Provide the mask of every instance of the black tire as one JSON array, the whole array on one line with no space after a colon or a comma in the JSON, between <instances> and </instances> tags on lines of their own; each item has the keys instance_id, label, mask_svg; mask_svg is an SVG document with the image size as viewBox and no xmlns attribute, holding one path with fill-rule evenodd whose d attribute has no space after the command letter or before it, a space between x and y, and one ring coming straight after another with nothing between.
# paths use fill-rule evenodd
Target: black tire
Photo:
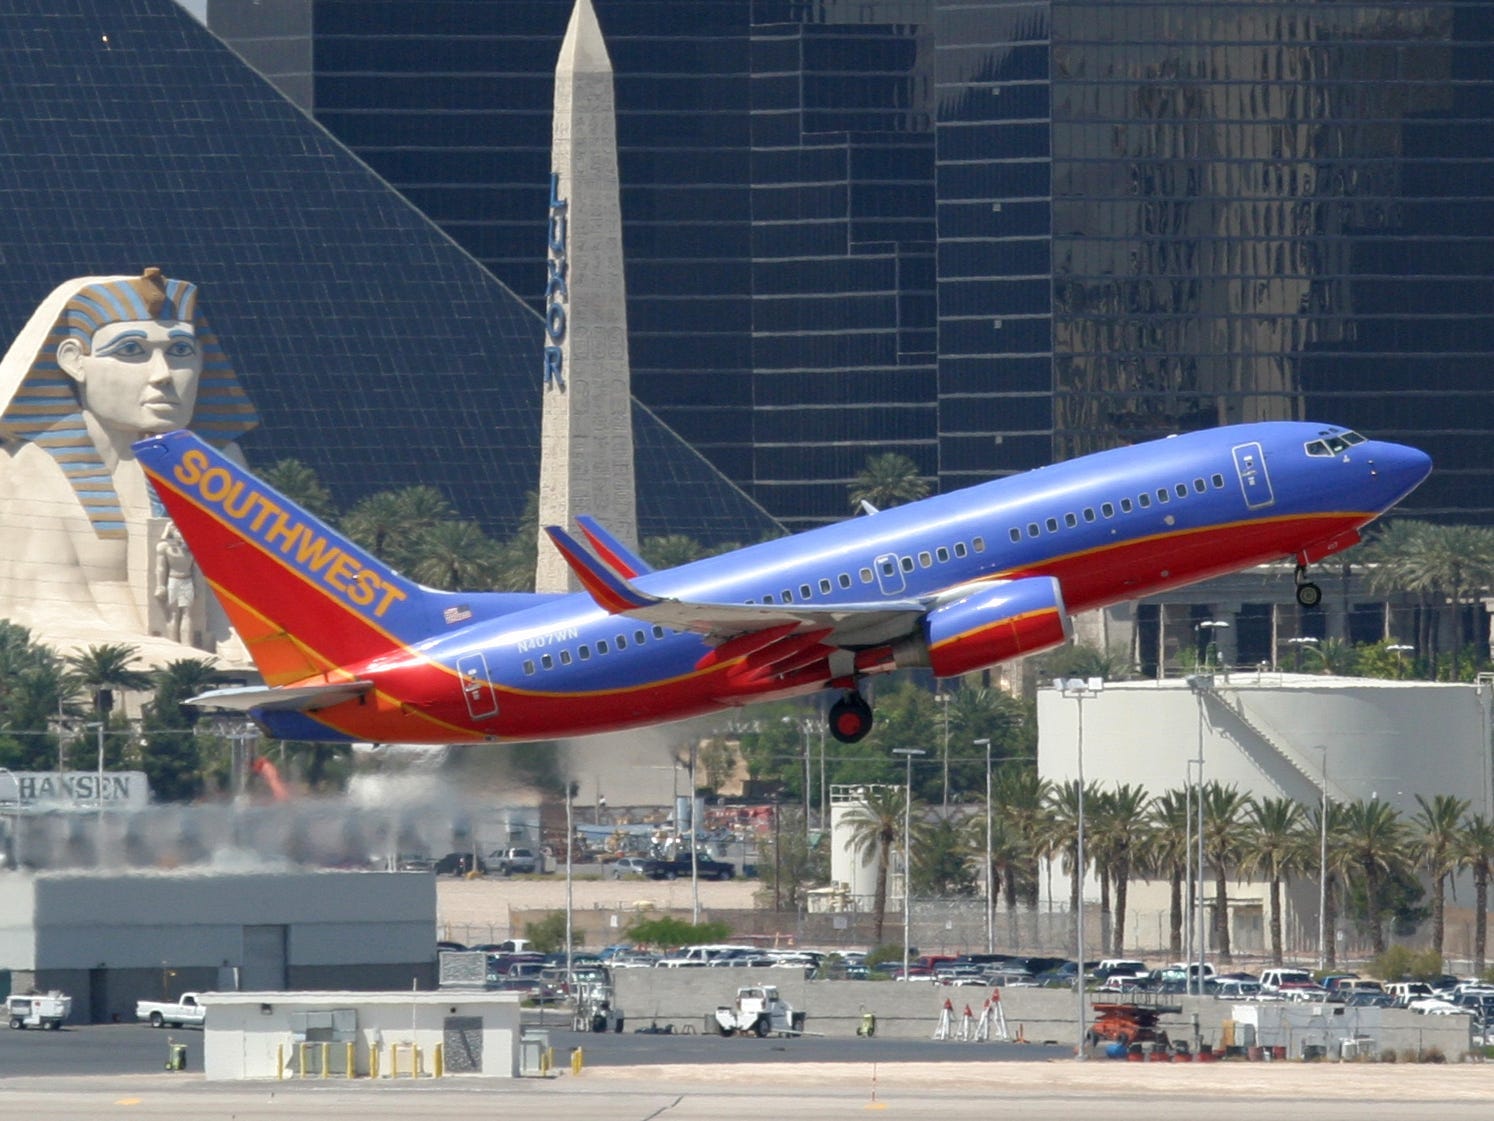
<instances>
[{"instance_id":1,"label":"black tire","mask_svg":"<svg viewBox=\"0 0 1494 1121\"><path fill-rule=\"evenodd\" d=\"M1317 607L1321 601L1322 593L1318 585L1310 582L1306 582L1297 586L1296 597L1300 605L1310 608Z\"/></svg>"},{"instance_id":2,"label":"black tire","mask_svg":"<svg viewBox=\"0 0 1494 1121\"><path fill-rule=\"evenodd\" d=\"M666 874L665 878L670 881L674 881L678 879L678 873L671 869Z\"/></svg>"},{"instance_id":3,"label":"black tire","mask_svg":"<svg viewBox=\"0 0 1494 1121\"><path fill-rule=\"evenodd\" d=\"M18 1017L13 1016L9 1020L9 1028L13 1030L24 1030L24 1022Z\"/></svg>"},{"instance_id":4,"label":"black tire","mask_svg":"<svg viewBox=\"0 0 1494 1121\"><path fill-rule=\"evenodd\" d=\"M158 1029L162 1029L165 1025L164 1016L158 1011L152 1011L149 1016L149 1023L151 1027Z\"/></svg>"},{"instance_id":5,"label":"black tire","mask_svg":"<svg viewBox=\"0 0 1494 1121\"><path fill-rule=\"evenodd\" d=\"M769 1033L769 1020L767 1016L760 1016L755 1022L752 1029L755 1035L759 1038L765 1038Z\"/></svg>"},{"instance_id":6,"label":"black tire","mask_svg":"<svg viewBox=\"0 0 1494 1121\"><path fill-rule=\"evenodd\" d=\"M615 1026L614 1031L617 1035L623 1033L624 1029L624 1021L623 1017L618 1017Z\"/></svg>"},{"instance_id":7,"label":"black tire","mask_svg":"<svg viewBox=\"0 0 1494 1121\"><path fill-rule=\"evenodd\" d=\"M46 1027L50 1030L55 1031L60 1030L61 1025L61 1021L54 1021L47 1022Z\"/></svg>"}]
</instances>

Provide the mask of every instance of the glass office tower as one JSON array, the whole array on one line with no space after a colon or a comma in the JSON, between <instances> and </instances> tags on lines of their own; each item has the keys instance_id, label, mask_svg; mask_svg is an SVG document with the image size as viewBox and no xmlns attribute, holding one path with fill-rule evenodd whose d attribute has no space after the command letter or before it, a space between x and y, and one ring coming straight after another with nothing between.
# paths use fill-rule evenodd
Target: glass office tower
<instances>
[{"instance_id":1,"label":"glass office tower","mask_svg":"<svg viewBox=\"0 0 1494 1121\"><path fill-rule=\"evenodd\" d=\"M171 0L18 0L0 7L0 80L6 111L0 117L0 257L0 336L7 347L54 285L86 275L137 275L148 265L200 285L203 307L262 420L241 442L255 467L293 456L315 469L343 510L372 491L422 484L438 487L456 508L494 534L511 534L538 479L543 323L538 314ZM640 405L634 415L637 471L651 482L638 496L642 535L685 534L711 544L756 540L775 529L774 521ZM268 38L291 61L281 72L295 76L306 37ZM262 9L282 20L310 13L305 4L267 2ZM536 275L544 271L541 242L532 256Z\"/></svg>"},{"instance_id":2,"label":"glass office tower","mask_svg":"<svg viewBox=\"0 0 1494 1121\"><path fill-rule=\"evenodd\" d=\"M845 516L847 482L873 452L903 450L946 490L1120 442L1236 420L1301 416L1350 425L1427 448L1439 468L1405 508L1447 520L1494 522L1494 405L1485 383L1494 364L1494 3L1324 0L593 0L616 67L635 393L715 463L795 526ZM310 17L310 109L526 300L539 292L551 70L572 0L282 0ZM213 0L209 14L256 7L245 0Z\"/></svg>"}]
</instances>

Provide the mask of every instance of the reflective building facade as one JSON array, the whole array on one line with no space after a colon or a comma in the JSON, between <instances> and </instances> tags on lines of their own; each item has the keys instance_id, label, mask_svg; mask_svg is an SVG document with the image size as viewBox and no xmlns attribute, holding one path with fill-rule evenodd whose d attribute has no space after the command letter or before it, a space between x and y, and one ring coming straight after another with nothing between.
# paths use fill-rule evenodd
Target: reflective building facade
<instances>
[{"instance_id":1,"label":"reflective building facade","mask_svg":"<svg viewBox=\"0 0 1494 1121\"><path fill-rule=\"evenodd\" d=\"M793 525L843 516L847 483L874 452L902 450L945 490L1130 439L1239 419L1314 416L1425 446L1439 466L1407 510L1449 520L1494 521L1494 408L1484 384L1494 348L1494 3L1121 0L593 0L616 70L635 394L713 462ZM209 23L527 302L538 303L552 68L572 0L210 0Z\"/></svg>"},{"instance_id":2,"label":"reflective building facade","mask_svg":"<svg viewBox=\"0 0 1494 1121\"><path fill-rule=\"evenodd\" d=\"M0 257L0 335L7 346L52 287L74 276L137 273L149 265L200 285L203 306L262 421L240 441L252 466L293 456L315 470L343 509L372 491L422 484L438 487L458 510L501 537L515 530L527 495L538 484L542 321L535 311L172 0L21 0L0 7L0 85L7 110L0 117ZM645 408L634 405L637 472L650 483L640 495L640 535L686 534L708 543L754 541L775 530L774 521ZM310 12L306 5L265 4L277 17ZM535 275L544 274L543 236L530 254Z\"/></svg>"}]
</instances>

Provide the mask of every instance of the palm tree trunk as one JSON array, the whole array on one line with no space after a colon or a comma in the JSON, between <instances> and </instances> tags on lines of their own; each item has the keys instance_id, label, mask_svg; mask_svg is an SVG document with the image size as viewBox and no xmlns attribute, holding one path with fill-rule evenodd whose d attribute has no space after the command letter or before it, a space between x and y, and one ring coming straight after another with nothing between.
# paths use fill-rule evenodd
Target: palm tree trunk
<instances>
[{"instance_id":1,"label":"palm tree trunk","mask_svg":"<svg viewBox=\"0 0 1494 1121\"><path fill-rule=\"evenodd\" d=\"M1272 964L1281 965L1283 958L1281 912L1281 877L1273 876L1270 882L1270 933L1272 957Z\"/></svg>"},{"instance_id":2,"label":"palm tree trunk","mask_svg":"<svg viewBox=\"0 0 1494 1121\"><path fill-rule=\"evenodd\" d=\"M1213 924L1217 955L1221 963L1232 964L1232 952L1230 943L1229 918L1227 903L1227 883L1225 870L1221 864L1216 869L1216 897Z\"/></svg>"},{"instance_id":3,"label":"palm tree trunk","mask_svg":"<svg viewBox=\"0 0 1494 1121\"><path fill-rule=\"evenodd\" d=\"M1489 876L1487 866L1475 869L1475 886L1476 892L1475 915L1474 973L1481 977L1485 969L1488 891Z\"/></svg>"},{"instance_id":4,"label":"palm tree trunk","mask_svg":"<svg viewBox=\"0 0 1494 1121\"><path fill-rule=\"evenodd\" d=\"M1100 946L1103 948L1111 945L1110 939L1113 928L1111 905L1111 886L1110 871L1108 867L1102 865L1099 870L1101 895L1100 904Z\"/></svg>"},{"instance_id":5,"label":"palm tree trunk","mask_svg":"<svg viewBox=\"0 0 1494 1121\"><path fill-rule=\"evenodd\" d=\"M882 946L888 890L889 858L888 845L882 844L879 849L874 905L874 945Z\"/></svg>"},{"instance_id":6,"label":"palm tree trunk","mask_svg":"<svg viewBox=\"0 0 1494 1121\"><path fill-rule=\"evenodd\" d=\"M1169 920L1169 955L1175 959L1181 957L1182 950L1183 902L1182 871L1174 864L1169 875L1170 897Z\"/></svg>"},{"instance_id":7,"label":"palm tree trunk","mask_svg":"<svg viewBox=\"0 0 1494 1121\"><path fill-rule=\"evenodd\" d=\"M1325 967L1331 970L1336 968L1336 929L1338 913L1337 886L1336 876L1329 875L1326 882L1324 897L1324 924L1326 945L1323 949Z\"/></svg>"},{"instance_id":8,"label":"palm tree trunk","mask_svg":"<svg viewBox=\"0 0 1494 1121\"><path fill-rule=\"evenodd\" d=\"M1442 956L1445 936L1445 898L1446 876L1437 876L1434 883L1432 947L1440 960Z\"/></svg>"},{"instance_id":9,"label":"palm tree trunk","mask_svg":"<svg viewBox=\"0 0 1494 1121\"><path fill-rule=\"evenodd\" d=\"M1372 952L1376 957L1385 952L1385 935L1380 903L1381 896L1379 872L1372 868L1364 867L1366 902L1372 940Z\"/></svg>"},{"instance_id":10,"label":"palm tree trunk","mask_svg":"<svg viewBox=\"0 0 1494 1121\"><path fill-rule=\"evenodd\" d=\"M1018 927L1018 906L1016 872L1014 865L1008 865L1003 871L1004 888L1008 915L1008 930L1009 938L1015 943L1020 943L1020 935ZM1020 947L1013 945L1014 950Z\"/></svg>"},{"instance_id":11,"label":"palm tree trunk","mask_svg":"<svg viewBox=\"0 0 1494 1121\"><path fill-rule=\"evenodd\" d=\"M1125 915L1128 893L1128 869L1123 861L1116 869L1114 909L1113 943L1112 952L1115 957L1122 957L1125 937Z\"/></svg>"}]
</instances>

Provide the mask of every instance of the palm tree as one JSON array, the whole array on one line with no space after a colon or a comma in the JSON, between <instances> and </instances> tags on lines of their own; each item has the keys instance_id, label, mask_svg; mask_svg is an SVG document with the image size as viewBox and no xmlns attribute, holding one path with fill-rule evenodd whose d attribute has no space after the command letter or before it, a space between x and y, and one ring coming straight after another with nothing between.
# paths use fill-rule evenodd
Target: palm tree
<instances>
[{"instance_id":1,"label":"palm tree","mask_svg":"<svg viewBox=\"0 0 1494 1121\"><path fill-rule=\"evenodd\" d=\"M1233 785L1227 787L1215 782L1205 784L1202 794L1204 811L1204 839L1205 857L1214 871L1216 899L1212 922L1216 949L1220 962L1232 963L1227 890L1228 878L1241 853L1241 820L1250 799Z\"/></svg>"},{"instance_id":2,"label":"palm tree","mask_svg":"<svg viewBox=\"0 0 1494 1121\"><path fill-rule=\"evenodd\" d=\"M1086 849L1082 868L1078 859L1079 787L1077 779L1053 786L1047 805L1047 848L1049 854L1062 853L1064 870L1070 875L1070 910L1075 915L1082 904L1082 881L1093 854L1088 846L1088 812L1090 805L1097 803L1101 795L1095 783L1085 783L1083 796L1085 805ZM1082 946L1078 951L1081 957L1083 952Z\"/></svg>"},{"instance_id":3,"label":"palm tree","mask_svg":"<svg viewBox=\"0 0 1494 1121\"><path fill-rule=\"evenodd\" d=\"M28 628L0 620L0 764L15 770L47 770L56 765L57 737L51 732L42 733L54 716L79 714L73 702L77 685L69 678L62 658L48 646L33 642Z\"/></svg>"},{"instance_id":4,"label":"palm tree","mask_svg":"<svg viewBox=\"0 0 1494 1121\"><path fill-rule=\"evenodd\" d=\"M473 521L443 521L421 531L411 545L409 551L411 577L431 587L451 590L476 590L489 588L495 583L498 570L498 550Z\"/></svg>"},{"instance_id":5,"label":"palm tree","mask_svg":"<svg viewBox=\"0 0 1494 1121\"><path fill-rule=\"evenodd\" d=\"M312 469L299 460L292 458L277 461L259 473L260 478L276 490L324 521L329 521L336 515L330 492Z\"/></svg>"},{"instance_id":6,"label":"palm tree","mask_svg":"<svg viewBox=\"0 0 1494 1121\"><path fill-rule=\"evenodd\" d=\"M874 900L874 944L882 945L887 903L889 865L892 848L900 837L904 817L905 795L902 787L886 785L864 787L861 802L851 808L845 819L851 828L850 843L858 858L864 860L870 856L876 860L877 873Z\"/></svg>"},{"instance_id":7,"label":"palm tree","mask_svg":"<svg viewBox=\"0 0 1494 1121\"><path fill-rule=\"evenodd\" d=\"M869 458L864 468L850 487L850 503L853 509L859 509L864 501L880 509L921 499L929 493L929 485L920 475L918 465L908 456L894 452L886 452Z\"/></svg>"},{"instance_id":8,"label":"palm tree","mask_svg":"<svg viewBox=\"0 0 1494 1121\"><path fill-rule=\"evenodd\" d=\"M1190 861L1190 794L1183 790L1169 790L1154 799L1149 809L1150 826L1144 850L1147 868L1166 875L1170 889L1169 928L1169 953L1174 958L1181 957L1183 944L1182 935L1184 920L1183 883Z\"/></svg>"},{"instance_id":9,"label":"palm tree","mask_svg":"<svg viewBox=\"0 0 1494 1121\"><path fill-rule=\"evenodd\" d=\"M1028 764L1009 764L996 771L992 786L995 820L1011 847L1011 857L1003 865L1003 886L1006 896L1010 929L1016 934L1018 901L1025 901L1033 920L1032 945L1038 944L1038 865L1045 853L1046 837L1046 808L1051 792L1051 784L1039 775L1035 766Z\"/></svg>"},{"instance_id":10,"label":"palm tree","mask_svg":"<svg viewBox=\"0 0 1494 1121\"><path fill-rule=\"evenodd\" d=\"M1250 820L1243 847L1241 868L1248 874L1259 874L1269 880L1270 914L1270 940L1273 965L1283 961L1282 933L1282 882L1300 868L1303 854L1300 838L1305 815L1299 803L1286 798L1264 798L1250 803L1248 810Z\"/></svg>"},{"instance_id":11,"label":"palm tree","mask_svg":"<svg viewBox=\"0 0 1494 1121\"><path fill-rule=\"evenodd\" d=\"M1323 907L1322 924L1325 937L1321 951L1325 967L1331 969L1336 966L1338 908L1341 883L1351 867L1351 859L1345 842L1347 808L1330 800L1327 804L1326 826L1321 802L1312 807L1302 828L1299 844L1304 852L1311 852L1312 856L1304 861L1304 865L1316 871L1323 885ZM1321 860L1325 828L1326 832L1326 864Z\"/></svg>"},{"instance_id":12,"label":"palm tree","mask_svg":"<svg viewBox=\"0 0 1494 1121\"><path fill-rule=\"evenodd\" d=\"M154 698L144 709L141 724L143 738L142 769L146 772L152 796L161 801L186 801L198 796L202 787L202 758L194 727L201 717L201 710L183 702L218 683L220 674L208 659L179 659L168 664L153 675L155 685Z\"/></svg>"},{"instance_id":13,"label":"palm tree","mask_svg":"<svg viewBox=\"0 0 1494 1121\"><path fill-rule=\"evenodd\" d=\"M1435 795L1430 802L1419 793L1415 797L1419 807L1411 822L1416 834L1413 843L1413 856L1432 879L1433 893L1433 925L1432 948L1440 958L1443 953L1445 933L1445 896L1448 877L1459 868L1460 821L1469 809L1470 801L1445 794Z\"/></svg>"},{"instance_id":14,"label":"palm tree","mask_svg":"<svg viewBox=\"0 0 1494 1121\"><path fill-rule=\"evenodd\" d=\"M682 534L670 534L646 539L641 543L640 550L645 560L656 569L666 569L676 567L699 559L706 555L706 550L697 540Z\"/></svg>"},{"instance_id":15,"label":"palm tree","mask_svg":"<svg viewBox=\"0 0 1494 1121\"><path fill-rule=\"evenodd\" d=\"M914 884L919 891L942 897L973 895L976 885L976 878L969 859L978 853L984 842L983 823L979 841L972 847L972 837L964 824L950 817L941 817L917 825L914 837L912 868ZM966 824L974 824L976 818L965 818Z\"/></svg>"},{"instance_id":16,"label":"palm tree","mask_svg":"<svg viewBox=\"0 0 1494 1121\"><path fill-rule=\"evenodd\" d=\"M1366 918L1370 929L1373 953L1377 956L1385 951L1384 910L1385 887L1393 878L1409 870L1407 828L1396 810L1388 804L1377 800L1359 800L1346 807L1343 843L1346 863L1360 879L1365 892Z\"/></svg>"},{"instance_id":17,"label":"palm tree","mask_svg":"<svg viewBox=\"0 0 1494 1121\"><path fill-rule=\"evenodd\" d=\"M104 720L113 708L113 690L141 692L152 687L155 681L149 672L134 667L139 655L138 647L125 643L106 643L91 646L69 655L65 659L69 674L79 689L87 692L91 696L95 711L100 720Z\"/></svg>"},{"instance_id":18,"label":"palm tree","mask_svg":"<svg viewBox=\"0 0 1494 1121\"><path fill-rule=\"evenodd\" d=\"M392 557L389 548L392 541L405 531L405 510L394 491L381 491L360 499L341 520L342 532L376 556L387 561Z\"/></svg>"},{"instance_id":19,"label":"palm tree","mask_svg":"<svg viewBox=\"0 0 1494 1121\"><path fill-rule=\"evenodd\" d=\"M1122 956L1125 939L1125 920L1129 882L1146 838L1150 797L1141 786L1123 784L1102 794L1100 801L1101 810L1095 831L1097 840L1096 863L1103 861L1107 878L1113 891L1111 931L1109 944L1111 956Z\"/></svg>"},{"instance_id":20,"label":"palm tree","mask_svg":"<svg viewBox=\"0 0 1494 1121\"><path fill-rule=\"evenodd\" d=\"M1472 872L1475 890L1475 928L1473 973L1481 977L1486 965L1488 892L1491 875L1494 871L1494 823L1481 815L1473 814L1464 820L1458 848L1460 866Z\"/></svg>"}]
</instances>

